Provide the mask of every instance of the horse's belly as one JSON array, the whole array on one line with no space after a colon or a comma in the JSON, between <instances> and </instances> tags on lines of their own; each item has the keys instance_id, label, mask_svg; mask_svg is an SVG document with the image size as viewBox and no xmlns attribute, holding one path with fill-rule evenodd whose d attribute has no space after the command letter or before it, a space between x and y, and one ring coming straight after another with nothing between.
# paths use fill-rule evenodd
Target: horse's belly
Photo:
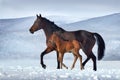
<instances>
[{"instance_id":1,"label":"horse's belly","mask_svg":"<svg viewBox=\"0 0 120 80\"><path fill-rule=\"evenodd\" d=\"M71 52L69 53L73 52L74 46L72 45L67 45L66 48L66 52Z\"/></svg>"}]
</instances>

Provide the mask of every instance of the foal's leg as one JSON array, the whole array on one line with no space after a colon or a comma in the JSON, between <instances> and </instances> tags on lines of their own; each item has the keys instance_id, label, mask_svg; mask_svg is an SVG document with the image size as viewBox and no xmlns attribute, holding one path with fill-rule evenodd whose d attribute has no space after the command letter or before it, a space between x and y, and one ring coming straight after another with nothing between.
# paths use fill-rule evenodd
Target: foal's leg
<instances>
[{"instance_id":1,"label":"foal's leg","mask_svg":"<svg viewBox=\"0 0 120 80\"><path fill-rule=\"evenodd\" d=\"M63 53L59 53L59 57L60 65L60 69L62 69L63 61Z\"/></svg>"},{"instance_id":2,"label":"foal's leg","mask_svg":"<svg viewBox=\"0 0 120 80\"><path fill-rule=\"evenodd\" d=\"M57 64L57 69L60 69L60 65L59 56L59 52L57 50L57 60L58 66ZM62 66L63 66L67 69L69 68L63 63L62 62Z\"/></svg>"},{"instance_id":3,"label":"foal's leg","mask_svg":"<svg viewBox=\"0 0 120 80\"><path fill-rule=\"evenodd\" d=\"M69 68L62 62L62 66L63 66L67 69Z\"/></svg>"},{"instance_id":4,"label":"foal's leg","mask_svg":"<svg viewBox=\"0 0 120 80\"><path fill-rule=\"evenodd\" d=\"M72 65L71 70L73 69L78 58L78 56L74 55L74 61Z\"/></svg>"},{"instance_id":5,"label":"foal's leg","mask_svg":"<svg viewBox=\"0 0 120 80\"><path fill-rule=\"evenodd\" d=\"M57 50L57 69L60 69L60 63L58 59L59 58L59 54Z\"/></svg>"},{"instance_id":6,"label":"foal's leg","mask_svg":"<svg viewBox=\"0 0 120 80\"><path fill-rule=\"evenodd\" d=\"M82 61L82 57L78 52L78 56L80 60L81 71L83 68Z\"/></svg>"},{"instance_id":7,"label":"foal's leg","mask_svg":"<svg viewBox=\"0 0 120 80\"><path fill-rule=\"evenodd\" d=\"M43 56L52 51L53 51L53 49L48 47L41 53L40 58L41 56L41 64L44 69L46 68L46 64L45 66L43 59Z\"/></svg>"},{"instance_id":8,"label":"foal's leg","mask_svg":"<svg viewBox=\"0 0 120 80\"><path fill-rule=\"evenodd\" d=\"M80 62L81 70L83 69L82 61L82 57L79 53L79 49L77 49L75 50L75 54L78 58L79 57Z\"/></svg>"}]
</instances>

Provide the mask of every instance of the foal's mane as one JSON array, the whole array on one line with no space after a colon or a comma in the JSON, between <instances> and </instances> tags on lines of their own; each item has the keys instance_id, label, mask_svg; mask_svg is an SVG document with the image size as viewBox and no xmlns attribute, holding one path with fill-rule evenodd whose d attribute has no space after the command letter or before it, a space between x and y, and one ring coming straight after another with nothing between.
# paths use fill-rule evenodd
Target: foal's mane
<instances>
[{"instance_id":1,"label":"foal's mane","mask_svg":"<svg viewBox=\"0 0 120 80\"><path fill-rule=\"evenodd\" d=\"M53 22L44 17L41 18L49 25L49 27L54 31L52 32L56 31L60 31L62 34L65 30L63 28L59 27Z\"/></svg>"}]
</instances>

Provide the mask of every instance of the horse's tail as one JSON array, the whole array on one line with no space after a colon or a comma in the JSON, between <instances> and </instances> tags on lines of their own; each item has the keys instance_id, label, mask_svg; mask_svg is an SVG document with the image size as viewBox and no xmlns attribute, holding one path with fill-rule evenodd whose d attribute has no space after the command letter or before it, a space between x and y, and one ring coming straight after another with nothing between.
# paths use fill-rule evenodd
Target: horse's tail
<instances>
[{"instance_id":1,"label":"horse's tail","mask_svg":"<svg viewBox=\"0 0 120 80\"><path fill-rule=\"evenodd\" d=\"M94 33L95 37L97 38L98 50L98 60L101 60L103 58L105 49L105 43L102 37L100 37L102 36L97 33Z\"/></svg>"}]
</instances>

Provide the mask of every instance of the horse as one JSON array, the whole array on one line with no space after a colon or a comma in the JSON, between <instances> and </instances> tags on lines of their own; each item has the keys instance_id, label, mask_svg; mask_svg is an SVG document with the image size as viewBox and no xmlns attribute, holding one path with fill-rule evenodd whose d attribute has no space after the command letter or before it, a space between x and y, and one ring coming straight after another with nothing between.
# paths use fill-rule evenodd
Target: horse
<instances>
[{"instance_id":1,"label":"horse","mask_svg":"<svg viewBox=\"0 0 120 80\"><path fill-rule=\"evenodd\" d=\"M95 44L95 42L97 42L98 48L98 60L101 60L104 56L105 47L105 43L101 35L97 33L91 32L84 30L71 31L67 31L60 27L59 27L53 22L44 17L41 16L41 14L39 15L37 15L37 17L35 21L29 30L32 34L33 33L39 30L43 29L43 32L44 30L46 36L46 40L47 48L40 54L41 62L41 66L44 68L46 68L46 64L45 66L43 59L44 55L48 54L50 52L55 50L57 53L57 61L58 65L57 68L60 68L60 63L58 59L58 55L59 57L57 50L56 51L54 47L56 46L53 44L51 44L49 48L48 44L49 42L49 37L55 32L59 31L61 36L64 40L76 40L81 43L81 48L83 52L84 52L87 57L87 59L82 63L83 67L84 67L87 62L91 59L92 59L93 63L93 70L97 71L95 70L97 70L96 57L93 53L92 50Z\"/></svg>"},{"instance_id":2,"label":"horse","mask_svg":"<svg viewBox=\"0 0 120 80\"><path fill-rule=\"evenodd\" d=\"M54 32L53 35L52 34L49 40L51 41L49 41L50 43L55 45L57 47L55 47L58 52L59 56L58 59L60 63L60 69L62 69L62 65L63 66L67 68L63 62L63 58L65 53L68 52L73 53L74 57L74 61L72 65L71 70L73 69L78 58L80 59L80 61L81 71L83 69L82 64L82 57L79 53L79 51L81 47L80 48L80 43L76 40L71 40L73 41L64 40L62 37L61 39L60 32Z\"/></svg>"}]
</instances>

